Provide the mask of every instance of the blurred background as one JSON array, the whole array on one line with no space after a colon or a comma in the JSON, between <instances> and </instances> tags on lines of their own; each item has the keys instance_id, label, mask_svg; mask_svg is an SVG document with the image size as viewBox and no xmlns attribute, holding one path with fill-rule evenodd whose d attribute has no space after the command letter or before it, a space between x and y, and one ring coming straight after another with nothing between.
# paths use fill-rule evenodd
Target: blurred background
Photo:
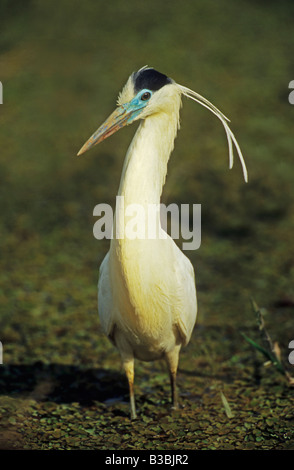
<instances>
[{"instance_id":1,"label":"blurred background","mask_svg":"<svg viewBox=\"0 0 294 470\"><path fill-rule=\"evenodd\" d=\"M117 95L132 72L145 65L153 67L206 97L228 116L247 163L250 182L245 185L237 156L233 170L228 170L228 151L226 137L220 122L210 112L185 98L181 114L181 127L171 159L162 202L202 204L202 243L199 250L186 252L195 266L199 305L198 335L211 325L232 327L237 331L253 326L255 321L250 302L250 297L267 310L267 321L287 358L289 341L294 339L293 318L294 296L294 245L293 136L294 106L289 103L289 82L294 79L293 36L294 5L292 1L214 0L148 2L111 0L107 2L89 0L48 2L40 0L0 0L0 79L3 85L3 102L0 106L0 172L1 230L0 339L3 343L3 363L47 363L111 365L119 359L100 331L97 309L96 289L99 266L109 247L109 241L97 241L93 235L93 208L100 202L114 204L125 154L135 131L135 126L129 126L81 157L76 156L77 151L115 107Z\"/></svg>"}]
</instances>

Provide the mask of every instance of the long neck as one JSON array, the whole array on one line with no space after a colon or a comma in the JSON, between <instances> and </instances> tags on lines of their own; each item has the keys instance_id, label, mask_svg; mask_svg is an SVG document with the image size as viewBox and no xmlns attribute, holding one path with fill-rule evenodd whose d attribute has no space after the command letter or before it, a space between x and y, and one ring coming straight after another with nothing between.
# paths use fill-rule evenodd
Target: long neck
<instances>
[{"instance_id":1,"label":"long neck","mask_svg":"<svg viewBox=\"0 0 294 470\"><path fill-rule=\"evenodd\" d=\"M139 230L143 231L143 240L147 235L146 234L158 229L153 228L160 226L159 204L161 195L167 172L167 166L169 158L174 146L174 142L179 124L179 116L180 100L177 101L172 113L166 113L162 112L148 117L140 125L128 150L125 160L118 194L120 203L116 208L113 227L114 231L114 238L111 243L112 249L115 246L125 247L128 251L136 249L133 241L131 244L132 248L128 242L129 237L128 232L130 217L129 209L133 210L134 204L138 208L135 224ZM149 215L150 205L157 206L157 212L151 221Z\"/></svg>"},{"instance_id":2,"label":"long neck","mask_svg":"<svg viewBox=\"0 0 294 470\"><path fill-rule=\"evenodd\" d=\"M167 166L170 155L173 148L178 126L179 113L172 113L171 115L164 113L159 113L145 119L140 125L130 146L125 159L118 196L124 196L124 204L144 204L149 203L158 204L160 199L167 172Z\"/></svg>"}]
</instances>

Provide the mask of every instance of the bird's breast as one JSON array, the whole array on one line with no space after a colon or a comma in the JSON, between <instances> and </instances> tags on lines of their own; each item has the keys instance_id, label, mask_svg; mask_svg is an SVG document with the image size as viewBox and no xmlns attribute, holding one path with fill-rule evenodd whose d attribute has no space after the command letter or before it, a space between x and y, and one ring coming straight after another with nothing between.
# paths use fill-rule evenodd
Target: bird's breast
<instances>
[{"instance_id":1,"label":"bird's breast","mask_svg":"<svg viewBox=\"0 0 294 470\"><path fill-rule=\"evenodd\" d=\"M172 302L172 293L174 289L172 277L169 275L171 260L165 259L165 245L166 240L124 240L115 251L113 262L113 272L117 278L113 286L116 291L116 287L120 289L119 303L119 307L126 318L126 314L130 319L131 323L141 331L153 332L154 335L161 330L166 323L171 320Z\"/></svg>"},{"instance_id":2,"label":"bird's breast","mask_svg":"<svg viewBox=\"0 0 294 470\"><path fill-rule=\"evenodd\" d=\"M178 262L178 273L174 255L175 251L173 246L174 242L170 239L164 240L133 240L113 245L110 251L110 280L113 304L113 319L117 328L125 334L137 352L136 356L140 358L146 351L148 356L156 355L158 358L165 351L172 349L179 340L179 330L178 325L180 315L185 324L185 315L191 319L187 328L191 330L195 321L194 305L191 306L187 297L187 289L194 288L194 280L193 275L187 284L179 275L181 266ZM176 251L177 255L184 256L180 251Z\"/></svg>"}]
</instances>

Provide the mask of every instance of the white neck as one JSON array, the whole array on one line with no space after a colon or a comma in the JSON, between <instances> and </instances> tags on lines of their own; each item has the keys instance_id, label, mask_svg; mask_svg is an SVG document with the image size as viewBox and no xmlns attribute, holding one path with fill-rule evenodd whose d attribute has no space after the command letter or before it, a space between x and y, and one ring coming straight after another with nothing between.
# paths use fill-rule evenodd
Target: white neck
<instances>
[{"instance_id":1,"label":"white neck","mask_svg":"<svg viewBox=\"0 0 294 470\"><path fill-rule=\"evenodd\" d=\"M114 219L114 237L120 240L125 238L126 215L126 208L133 204L140 205L144 212L137 224L145 228L146 234L151 222L157 226L160 225L159 216L159 210L156 222L147 220L148 209L148 205L153 204L159 207L160 199L167 172L167 166L179 125L179 111L181 102L180 95L176 94L174 100L169 100L172 104L168 112L161 111L147 117L141 123L128 150L124 163L118 195L123 197L123 205L116 208L116 213Z\"/></svg>"},{"instance_id":2,"label":"white neck","mask_svg":"<svg viewBox=\"0 0 294 470\"><path fill-rule=\"evenodd\" d=\"M174 146L174 141L177 132L179 115L175 113L171 115L163 113L159 113L145 119L141 124L136 133L127 153L124 164L118 195L124 196L125 204L144 204L149 203L158 204L160 199L167 172L167 166L169 158Z\"/></svg>"}]
</instances>

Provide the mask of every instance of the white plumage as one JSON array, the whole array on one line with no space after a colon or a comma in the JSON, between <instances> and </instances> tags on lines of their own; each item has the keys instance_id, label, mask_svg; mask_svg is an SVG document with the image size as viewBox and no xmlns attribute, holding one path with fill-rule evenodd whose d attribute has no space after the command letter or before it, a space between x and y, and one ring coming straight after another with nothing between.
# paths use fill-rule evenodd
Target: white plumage
<instances>
[{"instance_id":1,"label":"white plumage","mask_svg":"<svg viewBox=\"0 0 294 470\"><path fill-rule=\"evenodd\" d=\"M110 249L100 267L98 287L98 307L101 324L105 333L119 350L125 372L129 382L131 417L135 419L136 413L133 384L134 380L134 359L149 361L164 358L167 363L171 381L173 406L177 407L176 376L180 349L189 342L195 324L197 307L194 271L191 263L169 236L148 239L147 234L151 223L160 227L159 214L157 220L148 218L147 204L160 204L160 199L167 172L167 166L179 125L179 114L182 94L194 99L212 111L222 121L228 138L230 153L230 160L232 164L232 140L236 146L243 167L245 180L247 178L246 167L239 147L226 122L226 118L209 102L193 91L179 85L164 75L150 68L145 67L130 76L118 100L118 108L93 135L80 150L79 154L106 138L120 128L138 119L143 119L126 154L118 195L124 197L124 206L118 208L114 221L113 233L117 236L111 240ZM146 231L146 239L130 239L124 235L126 220L125 208L131 204L140 204L144 209L139 222Z\"/></svg>"}]
</instances>

